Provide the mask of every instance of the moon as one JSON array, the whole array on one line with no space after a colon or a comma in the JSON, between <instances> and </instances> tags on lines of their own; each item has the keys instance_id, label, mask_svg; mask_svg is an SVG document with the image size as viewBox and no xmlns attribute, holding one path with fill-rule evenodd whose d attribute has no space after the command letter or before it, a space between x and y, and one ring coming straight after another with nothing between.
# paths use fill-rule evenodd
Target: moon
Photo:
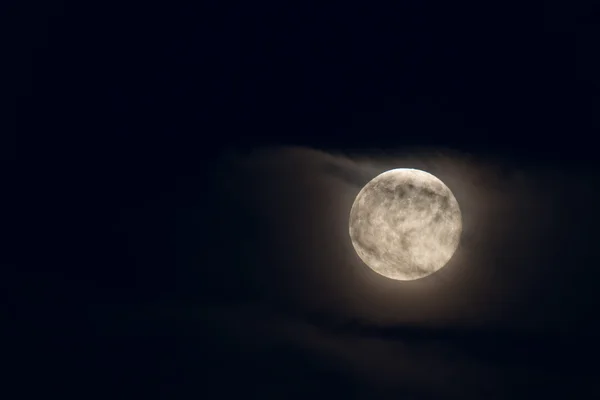
<instances>
[{"instance_id":1,"label":"moon","mask_svg":"<svg viewBox=\"0 0 600 400\"><path fill-rule=\"evenodd\" d=\"M457 249L462 231L462 216L458 203L450 189L439 179L430 173L416 169L398 168L381 173L365 185L357 196L351 209L349 221L349 231L353 246L361 260L373 270L379 274L392 279L405 281L419 279L434 273L446 265Z\"/></svg>"}]
</instances>

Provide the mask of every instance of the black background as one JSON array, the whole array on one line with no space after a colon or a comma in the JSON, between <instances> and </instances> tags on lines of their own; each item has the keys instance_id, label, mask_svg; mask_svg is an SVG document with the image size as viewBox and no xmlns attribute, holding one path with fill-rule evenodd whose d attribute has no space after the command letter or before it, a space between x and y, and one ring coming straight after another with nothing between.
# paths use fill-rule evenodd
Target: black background
<instances>
[{"instance_id":1,"label":"black background","mask_svg":"<svg viewBox=\"0 0 600 400\"><path fill-rule=\"evenodd\" d=\"M563 164L596 176L598 109L597 6L590 2L326 2L256 2L225 4L220 2L87 4L70 2L10 3L3 7L4 59L8 69L4 160L15 159L13 133L19 134L19 158L27 159L19 185L26 211L17 226L29 239L9 266L8 291L18 345L13 370L23 373L26 390L131 398L136 395L226 398L230 396L300 398L317 393L362 398L386 394L386 389L367 385L296 346L273 344L257 354L207 320L149 329L133 309L158 310L157 304L175 303L188 309L264 301L274 308L278 303L224 267L205 274L197 287L187 272L174 267L172 247L191 238L189 229L176 229L167 212L204 204L205 237L211 237L227 204L214 190L220 181L219 161L224 152L285 145L302 146L327 152L366 151L371 154L409 146L425 146L469 153L483 159L501 160L511 168L560 168ZM564 366L574 364L591 375L596 370L582 354L598 354L594 336L583 335L595 330L593 283L597 272L587 279L585 327L577 330L585 339L565 337L483 339L471 331L453 340L479 344L500 365L502 352L527 353L538 365L548 361L564 365L562 392L542 379L548 394L568 395L591 379ZM573 211L561 226L583 226L581 236L593 244L577 262L593 267L594 209L578 222ZM427 331L387 332L382 335L416 338L447 334ZM219 250L243 265L241 249L218 242ZM231 217L233 228L252 236L251 221ZM419 396L418 389L389 390L390 396ZM141 211L159 203L162 211L150 220ZM596 182L590 179L586 196L597 196ZM256 322L249 316L242 326L251 331ZM202 261L214 266L222 257ZM531 390L526 383L514 393Z\"/></svg>"}]
</instances>

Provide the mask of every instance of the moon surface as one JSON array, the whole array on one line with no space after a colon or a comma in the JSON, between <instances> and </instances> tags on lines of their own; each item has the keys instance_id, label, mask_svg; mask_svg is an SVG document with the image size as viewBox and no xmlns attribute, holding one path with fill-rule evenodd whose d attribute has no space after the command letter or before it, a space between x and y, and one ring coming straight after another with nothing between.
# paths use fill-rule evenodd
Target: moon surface
<instances>
[{"instance_id":1,"label":"moon surface","mask_svg":"<svg viewBox=\"0 0 600 400\"><path fill-rule=\"evenodd\" d=\"M451 258L458 247L462 230L462 217L458 203L450 189L435 176L422 170L401 168L387 171L377 176L364 186L355 199L350 213L349 230L352 243L358 255L366 265L381 275L397 280L413 280L425 277L444 267Z\"/></svg>"}]
</instances>

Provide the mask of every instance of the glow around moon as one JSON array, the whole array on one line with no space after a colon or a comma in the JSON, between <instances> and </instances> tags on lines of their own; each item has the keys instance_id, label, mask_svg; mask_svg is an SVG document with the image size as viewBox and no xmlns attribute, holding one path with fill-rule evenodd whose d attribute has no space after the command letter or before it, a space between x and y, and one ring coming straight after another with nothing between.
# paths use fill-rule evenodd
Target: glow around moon
<instances>
[{"instance_id":1,"label":"glow around moon","mask_svg":"<svg viewBox=\"0 0 600 400\"><path fill-rule=\"evenodd\" d=\"M354 248L363 262L376 272L391 279L402 280L415 280L431 274L446 265L457 249L462 231L462 219L459 205L450 189L438 178L424 171L413 169L393 169L379 175L369 182L358 194L351 209L349 231Z\"/></svg>"}]
</instances>

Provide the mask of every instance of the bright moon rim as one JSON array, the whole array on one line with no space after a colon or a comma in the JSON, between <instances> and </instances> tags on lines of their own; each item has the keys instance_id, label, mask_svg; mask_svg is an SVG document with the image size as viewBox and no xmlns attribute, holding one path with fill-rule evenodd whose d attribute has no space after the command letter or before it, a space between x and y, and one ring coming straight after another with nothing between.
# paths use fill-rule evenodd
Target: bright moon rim
<instances>
[{"instance_id":1,"label":"bright moon rim","mask_svg":"<svg viewBox=\"0 0 600 400\"><path fill-rule=\"evenodd\" d=\"M376 272L391 279L402 280L413 280L425 277L442 268L450 260L458 246L462 229L462 218L458 203L450 189L440 179L422 170L401 168L387 171L374 178L359 192L353 204L350 214L349 231L353 246L363 262Z\"/></svg>"}]
</instances>

